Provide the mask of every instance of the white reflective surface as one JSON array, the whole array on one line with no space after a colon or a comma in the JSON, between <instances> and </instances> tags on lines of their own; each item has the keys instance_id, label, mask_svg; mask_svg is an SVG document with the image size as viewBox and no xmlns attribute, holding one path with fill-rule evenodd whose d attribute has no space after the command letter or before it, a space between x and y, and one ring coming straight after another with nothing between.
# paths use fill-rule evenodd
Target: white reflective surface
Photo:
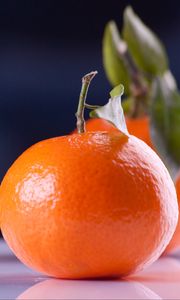
<instances>
[{"instance_id":1,"label":"white reflective surface","mask_svg":"<svg viewBox=\"0 0 180 300\"><path fill-rule=\"evenodd\" d=\"M60 280L48 278L40 274L34 272L22 265L11 253L5 244L1 240L0 245L0 299L180 299L180 254L175 256L167 257L162 258L148 269L132 277L125 281L117 280L83 280L85 281Z\"/></svg>"}]
</instances>

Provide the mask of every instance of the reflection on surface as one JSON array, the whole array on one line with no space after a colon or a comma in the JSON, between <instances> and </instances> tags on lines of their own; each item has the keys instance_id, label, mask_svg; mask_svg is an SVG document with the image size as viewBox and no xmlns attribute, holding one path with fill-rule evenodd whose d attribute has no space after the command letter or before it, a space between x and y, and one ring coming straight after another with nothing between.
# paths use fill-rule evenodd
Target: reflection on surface
<instances>
[{"instance_id":1,"label":"reflection on surface","mask_svg":"<svg viewBox=\"0 0 180 300\"><path fill-rule=\"evenodd\" d=\"M176 255L173 257L163 257L160 259L149 268L140 274L137 275L132 278L136 280L140 281L155 292L156 293L163 299L180 299L180 257Z\"/></svg>"},{"instance_id":2,"label":"reflection on surface","mask_svg":"<svg viewBox=\"0 0 180 300\"><path fill-rule=\"evenodd\" d=\"M180 299L180 260L175 257L164 257L160 259L146 270L132 277L128 281L112 280L105 281L101 280L83 281L62 280L52 279L46 280L31 287L18 297L18 299L90 299Z\"/></svg>"},{"instance_id":3,"label":"reflection on surface","mask_svg":"<svg viewBox=\"0 0 180 300\"><path fill-rule=\"evenodd\" d=\"M33 285L34 284L38 284L36 283L41 282L46 278L41 274L39 274L31 270L25 266L15 257L7 246L3 241L4 240L0 240L0 299L4 300L5 299L15 299L20 293Z\"/></svg>"},{"instance_id":4,"label":"reflection on surface","mask_svg":"<svg viewBox=\"0 0 180 300\"><path fill-rule=\"evenodd\" d=\"M1 252L0 257L0 299L15 299L19 295L18 299L38 299L118 299L180 299L180 251L173 256L167 257L163 257L160 259L146 270L129 278L125 281L115 280L94 280L90 281L82 280L79 281L50 279L45 278L39 274L27 268L16 259L12 255L5 244L1 242L0 245Z\"/></svg>"},{"instance_id":5,"label":"reflection on surface","mask_svg":"<svg viewBox=\"0 0 180 300\"><path fill-rule=\"evenodd\" d=\"M17 298L20 299L63 299L162 299L150 289L141 284L137 282L123 281L113 281L91 280L93 281L80 280L80 281L49 279L37 284L32 287L28 289L22 294Z\"/></svg>"}]
</instances>

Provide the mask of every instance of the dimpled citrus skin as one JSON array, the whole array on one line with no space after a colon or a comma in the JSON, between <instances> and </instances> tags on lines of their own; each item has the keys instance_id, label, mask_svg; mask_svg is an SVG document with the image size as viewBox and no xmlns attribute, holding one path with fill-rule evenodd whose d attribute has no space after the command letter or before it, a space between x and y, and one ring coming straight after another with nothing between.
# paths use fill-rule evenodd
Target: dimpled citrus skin
<instances>
[{"instance_id":1,"label":"dimpled citrus skin","mask_svg":"<svg viewBox=\"0 0 180 300\"><path fill-rule=\"evenodd\" d=\"M175 189L167 170L157 155L143 142L132 136L128 137L118 132L111 133L103 132L89 132L82 134L76 134L51 139L40 142L30 148L16 160L5 176L0 189L1 217L1 227L3 235L8 244L20 260L34 269L55 277L72 279L85 278L126 276L147 266L156 260L162 253L172 237L177 223L178 215L177 199Z\"/></svg>"},{"instance_id":2,"label":"dimpled citrus skin","mask_svg":"<svg viewBox=\"0 0 180 300\"><path fill-rule=\"evenodd\" d=\"M138 118L131 118L126 116L126 122L128 130L130 134L135 136L142 140L146 143L152 148L153 148L153 146L150 135L150 124L149 117L147 116L142 117ZM86 130L89 131L104 131L113 132L118 130L114 125L107 121L102 119L89 119L86 123Z\"/></svg>"},{"instance_id":3,"label":"dimpled citrus skin","mask_svg":"<svg viewBox=\"0 0 180 300\"><path fill-rule=\"evenodd\" d=\"M151 140L150 133L150 121L147 115L144 117L135 119L133 118L126 117L126 122L129 133L137 137L142 140L147 144L153 149L154 148ZM86 123L86 127L87 131L92 131L96 130L103 131L105 130L109 132L113 132L118 130L114 125L107 121L102 119L89 119ZM177 227L172 239L169 244L165 250L164 254L167 254L172 251L179 247L180 249L180 220L179 218ZM175 183L178 197L179 206L180 208L180 172Z\"/></svg>"},{"instance_id":4,"label":"dimpled citrus skin","mask_svg":"<svg viewBox=\"0 0 180 300\"><path fill-rule=\"evenodd\" d=\"M86 131L92 132L99 131L118 132L119 131L113 124L108 121L104 120L106 119L96 118L91 118L93 119L88 119L86 122ZM78 131L76 130L75 130L76 132Z\"/></svg>"},{"instance_id":5,"label":"dimpled citrus skin","mask_svg":"<svg viewBox=\"0 0 180 300\"><path fill-rule=\"evenodd\" d=\"M165 251L165 254L170 252L176 249L176 248L180 248L180 220L179 218L178 222L175 232L172 239L167 247ZM175 183L177 195L179 207L180 207L180 171L178 175Z\"/></svg>"}]
</instances>

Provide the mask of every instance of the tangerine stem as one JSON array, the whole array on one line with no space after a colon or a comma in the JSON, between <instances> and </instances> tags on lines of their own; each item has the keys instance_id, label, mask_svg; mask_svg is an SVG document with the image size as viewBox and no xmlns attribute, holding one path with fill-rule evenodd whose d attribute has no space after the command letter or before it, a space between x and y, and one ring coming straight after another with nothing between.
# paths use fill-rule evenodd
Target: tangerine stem
<instances>
[{"instance_id":1,"label":"tangerine stem","mask_svg":"<svg viewBox=\"0 0 180 300\"><path fill-rule=\"evenodd\" d=\"M96 71L92 71L94 72L89 73L82 78L82 86L79 98L79 102L78 107L76 114L77 122L77 127L78 133L84 133L85 131L85 124L84 115L85 103L89 86L92 80L98 72Z\"/></svg>"}]
</instances>

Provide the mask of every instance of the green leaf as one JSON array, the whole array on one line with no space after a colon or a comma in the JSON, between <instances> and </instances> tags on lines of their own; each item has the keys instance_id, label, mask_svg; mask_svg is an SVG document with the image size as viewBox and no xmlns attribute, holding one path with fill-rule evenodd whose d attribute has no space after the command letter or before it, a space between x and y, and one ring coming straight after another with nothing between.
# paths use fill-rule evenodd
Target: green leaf
<instances>
[{"instance_id":1,"label":"green leaf","mask_svg":"<svg viewBox=\"0 0 180 300\"><path fill-rule=\"evenodd\" d=\"M159 77L154 80L152 87L152 96L151 119L151 128L152 140L160 155L174 178L179 168L180 162L180 94L175 87L174 83L168 79L167 73L165 76Z\"/></svg>"},{"instance_id":2,"label":"green leaf","mask_svg":"<svg viewBox=\"0 0 180 300\"><path fill-rule=\"evenodd\" d=\"M112 86L116 86L121 83L120 82L124 85L125 89L125 93L128 94L129 90L129 76L123 61L117 51L117 48L115 42L114 36L114 32L120 37L120 35L116 25L114 21L111 21L106 25L103 38L103 62L105 71L108 78ZM124 42L122 40L122 46L124 46Z\"/></svg>"},{"instance_id":3,"label":"green leaf","mask_svg":"<svg viewBox=\"0 0 180 300\"><path fill-rule=\"evenodd\" d=\"M134 100L133 101L132 97L129 97L127 98L122 101L122 105L124 113L127 114L130 112L133 104L132 104ZM124 92L124 87L121 83L120 85L116 86L110 93L111 98L121 95L122 96Z\"/></svg>"},{"instance_id":4,"label":"green leaf","mask_svg":"<svg viewBox=\"0 0 180 300\"><path fill-rule=\"evenodd\" d=\"M135 100L131 97L127 97L129 98L124 99L122 103L123 110L125 115L130 113L131 112L134 101Z\"/></svg>"},{"instance_id":5,"label":"green leaf","mask_svg":"<svg viewBox=\"0 0 180 300\"><path fill-rule=\"evenodd\" d=\"M119 85L112 89L110 93L111 98L121 95L119 96L122 96L124 92L124 86L121 84L119 84Z\"/></svg>"},{"instance_id":6,"label":"green leaf","mask_svg":"<svg viewBox=\"0 0 180 300\"><path fill-rule=\"evenodd\" d=\"M163 74L164 80L165 80L167 85L169 88L169 89L173 90L177 90L177 84L176 80L170 70L168 70Z\"/></svg>"},{"instance_id":7,"label":"green leaf","mask_svg":"<svg viewBox=\"0 0 180 300\"><path fill-rule=\"evenodd\" d=\"M102 118L110 122L116 126L121 132L127 135L129 135L126 125L123 109L121 103L121 98L123 91L121 86L121 93L117 96L110 98L107 104L94 110L90 115L91 117Z\"/></svg>"},{"instance_id":8,"label":"green leaf","mask_svg":"<svg viewBox=\"0 0 180 300\"><path fill-rule=\"evenodd\" d=\"M161 74L168 69L168 60L167 55L165 49L163 45L159 39L140 19L134 12L132 8L128 6L124 12L123 36L128 45L129 50L136 63L141 70L151 75L157 75Z\"/></svg>"}]
</instances>

